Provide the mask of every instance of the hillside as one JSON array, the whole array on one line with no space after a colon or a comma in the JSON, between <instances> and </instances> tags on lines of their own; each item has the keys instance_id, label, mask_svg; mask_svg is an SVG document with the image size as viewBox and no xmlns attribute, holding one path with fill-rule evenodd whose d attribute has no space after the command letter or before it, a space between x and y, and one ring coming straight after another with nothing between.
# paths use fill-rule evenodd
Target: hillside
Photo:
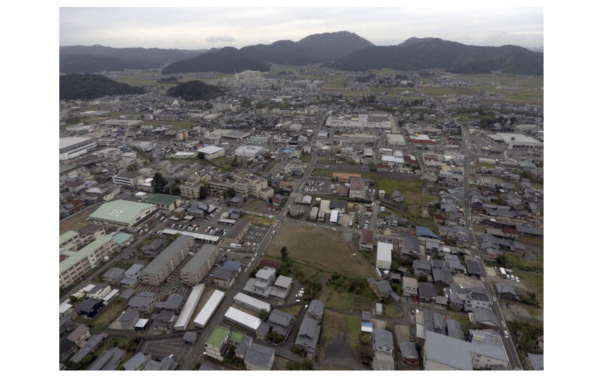
<instances>
[{"instance_id":1,"label":"hillside","mask_svg":"<svg viewBox=\"0 0 600 378\"><path fill-rule=\"evenodd\" d=\"M180 97L187 101L205 101L210 100L225 94L225 92L219 87L208 84L201 81L189 81L187 82L178 84L175 87L169 88L166 94L173 97Z\"/></svg>"},{"instance_id":2,"label":"hillside","mask_svg":"<svg viewBox=\"0 0 600 378\"><path fill-rule=\"evenodd\" d=\"M60 73L89 73L98 72L104 70L111 71L115 71L127 69L141 69L158 68L166 64L196 56L207 50L188 50L166 49L150 48L152 49L136 48L114 48L97 45L92 46L68 46L60 47Z\"/></svg>"},{"instance_id":3,"label":"hillside","mask_svg":"<svg viewBox=\"0 0 600 378\"><path fill-rule=\"evenodd\" d=\"M412 70L441 68L458 73L486 73L499 70L512 74L543 75L543 54L534 52L521 47L509 45L499 47L471 46L435 38L412 38L399 45L395 46L375 46L366 48L336 60L328 65L333 68L355 71L388 68L402 70Z\"/></svg>"},{"instance_id":4,"label":"hillside","mask_svg":"<svg viewBox=\"0 0 600 378\"><path fill-rule=\"evenodd\" d=\"M240 72L244 70L268 71L270 63L289 65L302 65L329 61L374 45L370 42L354 33L343 31L341 32L317 34L311 35L297 42L286 40L277 41L269 45L262 44L243 47L238 50L231 47L227 47L220 50L212 49L205 53L194 58L174 63L168 66L163 70L163 74L189 72L212 71L230 73Z\"/></svg>"},{"instance_id":5,"label":"hillside","mask_svg":"<svg viewBox=\"0 0 600 378\"><path fill-rule=\"evenodd\" d=\"M194 58L180 61L169 65L162 70L162 74L167 74L187 72L213 72L234 73L241 72L245 70L250 70L267 72L271 68L268 64L254 60L240 53L240 51L232 47L226 47L219 50L213 49Z\"/></svg>"},{"instance_id":6,"label":"hillside","mask_svg":"<svg viewBox=\"0 0 600 378\"><path fill-rule=\"evenodd\" d=\"M141 88L132 86L128 84L118 82L100 75L86 74L82 75L76 74L60 75L60 100L71 100L78 99L89 100L98 98L109 95L143 94L144 90Z\"/></svg>"}]
</instances>

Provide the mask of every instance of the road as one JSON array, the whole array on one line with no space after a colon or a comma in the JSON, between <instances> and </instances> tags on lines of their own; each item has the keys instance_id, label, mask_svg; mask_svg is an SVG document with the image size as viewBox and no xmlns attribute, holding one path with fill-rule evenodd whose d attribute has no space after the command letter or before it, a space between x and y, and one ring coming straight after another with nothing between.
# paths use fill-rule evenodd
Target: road
<instances>
[{"instance_id":1,"label":"road","mask_svg":"<svg viewBox=\"0 0 600 378\"><path fill-rule=\"evenodd\" d=\"M485 268L485 263L481 256L478 239L474 235L472 227L472 217L469 190L469 167L470 165L469 150L471 144L469 140L469 133L465 126L462 126L462 130L464 145L464 176L465 206L464 206L466 225L470 231L475 248L471 248L472 254L479 259L483 266L484 287L497 299L498 295L490 281ZM502 313L499 302L495 300L492 305L492 312L501 320L503 325L501 334L508 357L511 369L523 369L517 353L516 348L511 335L506 326L506 321ZM505 330L508 331L509 336L507 339L503 334Z\"/></svg>"}]
</instances>

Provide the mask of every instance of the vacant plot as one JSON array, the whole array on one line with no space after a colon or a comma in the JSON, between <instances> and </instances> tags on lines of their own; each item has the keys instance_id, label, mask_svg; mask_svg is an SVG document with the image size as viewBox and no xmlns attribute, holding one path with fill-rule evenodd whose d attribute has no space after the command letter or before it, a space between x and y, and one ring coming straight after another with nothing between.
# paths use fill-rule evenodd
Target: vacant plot
<instances>
[{"instance_id":1,"label":"vacant plot","mask_svg":"<svg viewBox=\"0 0 600 378\"><path fill-rule=\"evenodd\" d=\"M383 307L383 315L387 318L392 318L399 319L404 317L404 314L402 310L402 306L399 304L384 304Z\"/></svg>"},{"instance_id":2,"label":"vacant plot","mask_svg":"<svg viewBox=\"0 0 600 378\"><path fill-rule=\"evenodd\" d=\"M87 219L95 210L97 210L98 206L95 206L61 222L59 227L60 235L68 231L76 230L83 227L88 224Z\"/></svg>"},{"instance_id":3,"label":"vacant plot","mask_svg":"<svg viewBox=\"0 0 600 378\"><path fill-rule=\"evenodd\" d=\"M275 223L275 221L276 220L267 218L246 214L245 214L241 217L249 220L251 224L256 225L269 225L269 226Z\"/></svg>"},{"instance_id":4,"label":"vacant plot","mask_svg":"<svg viewBox=\"0 0 600 378\"><path fill-rule=\"evenodd\" d=\"M353 307L354 297L353 295L343 290L337 291L336 288L325 286L318 294L316 298L317 299L324 303L326 307L334 309L345 312L351 312Z\"/></svg>"},{"instance_id":5,"label":"vacant plot","mask_svg":"<svg viewBox=\"0 0 600 378\"><path fill-rule=\"evenodd\" d=\"M531 244L535 245L542 246L544 245L543 238L536 237L530 236L519 236L517 240L525 244Z\"/></svg>"},{"instance_id":6,"label":"vacant plot","mask_svg":"<svg viewBox=\"0 0 600 378\"><path fill-rule=\"evenodd\" d=\"M375 190L384 190L386 194L386 197L390 197L394 191L399 191L403 197L406 204L419 204L421 197L421 193L423 189L423 184L418 181L402 181L390 179L383 179L375 181Z\"/></svg>"},{"instance_id":7,"label":"vacant plot","mask_svg":"<svg viewBox=\"0 0 600 378\"><path fill-rule=\"evenodd\" d=\"M355 244L351 241L346 241L339 232L312 226L300 225L296 223L284 222L279 229L266 251L267 256L279 257L281 248L286 246L292 259L331 273L336 272L350 276L357 276L365 279L374 275L373 268L365 257L358 253Z\"/></svg>"},{"instance_id":8,"label":"vacant plot","mask_svg":"<svg viewBox=\"0 0 600 378\"><path fill-rule=\"evenodd\" d=\"M377 179L377 174L374 172L366 171L352 172L348 172L344 171L319 169L314 169L312 173L313 176L331 177L335 173L339 173L358 174L363 178L367 178L375 180Z\"/></svg>"},{"instance_id":9,"label":"vacant plot","mask_svg":"<svg viewBox=\"0 0 600 378\"><path fill-rule=\"evenodd\" d=\"M99 314L95 318L92 323L93 330L99 331L103 330L110 325L113 321L117 319L120 314L127 308L127 303L119 298L117 298L111 303Z\"/></svg>"},{"instance_id":10,"label":"vacant plot","mask_svg":"<svg viewBox=\"0 0 600 378\"><path fill-rule=\"evenodd\" d=\"M318 353L320 362L322 361L329 345L339 338L349 344L355 355L356 359L360 353L360 317L342 314L325 309L321 332L319 349Z\"/></svg>"},{"instance_id":11,"label":"vacant plot","mask_svg":"<svg viewBox=\"0 0 600 378\"><path fill-rule=\"evenodd\" d=\"M543 286L543 274L540 274L532 272L527 272L517 269L513 269L513 274L521 279L519 284L512 282L513 286L520 287L526 291L533 292L535 295L541 306L543 306L543 297L544 293Z\"/></svg>"},{"instance_id":12,"label":"vacant plot","mask_svg":"<svg viewBox=\"0 0 600 378\"><path fill-rule=\"evenodd\" d=\"M276 308L279 310L283 312L297 316L302 308L302 305L296 305L294 306L288 307L284 307Z\"/></svg>"}]
</instances>

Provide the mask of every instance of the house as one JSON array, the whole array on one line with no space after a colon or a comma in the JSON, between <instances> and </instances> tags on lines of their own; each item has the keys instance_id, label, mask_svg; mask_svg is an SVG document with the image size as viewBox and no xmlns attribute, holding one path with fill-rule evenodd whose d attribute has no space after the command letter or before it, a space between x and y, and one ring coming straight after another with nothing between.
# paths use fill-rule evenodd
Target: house
<instances>
[{"instance_id":1,"label":"house","mask_svg":"<svg viewBox=\"0 0 600 378\"><path fill-rule=\"evenodd\" d=\"M284 342L287 337L294 323L294 315L286 313L276 309L271 312L266 323L271 327L271 332L275 332L284 337Z\"/></svg>"},{"instance_id":2,"label":"house","mask_svg":"<svg viewBox=\"0 0 600 378\"><path fill-rule=\"evenodd\" d=\"M370 229L363 229L361 233L361 237L359 243L359 250L363 250L372 251L373 249L373 241L374 231Z\"/></svg>"},{"instance_id":3,"label":"house","mask_svg":"<svg viewBox=\"0 0 600 378\"><path fill-rule=\"evenodd\" d=\"M387 298L391 297L394 292L391 286L388 281L377 281L373 278L372 277L368 279L367 278L367 282L373 291L377 294L379 298Z\"/></svg>"},{"instance_id":4,"label":"house","mask_svg":"<svg viewBox=\"0 0 600 378\"><path fill-rule=\"evenodd\" d=\"M178 313L182 307L184 302L184 297L179 294L174 293L167 296L166 300L162 301L156 303L155 308L163 310L169 310L174 311Z\"/></svg>"},{"instance_id":5,"label":"house","mask_svg":"<svg viewBox=\"0 0 600 378\"><path fill-rule=\"evenodd\" d=\"M401 362L412 365L417 365L420 363L420 359L418 351L417 351L415 343L411 342L400 342L399 346L401 357Z\"/></svg>"},{"instance_id":6,"label":"house","mask_svg":"<svg viewBox=\"0 0 600 378\"><path fill-rule=\"evenodd\" d=\"M520 300L519 299L515 291L513 286L506 283L500 282L502 283L496 283L496 290L498 293L499 297L506 300L516 301Z\"/></svg>"},{"instance_id":7,"label":"house","mask_svg":"<svg viewBox=\"0 0 600 378\"><path fill-rule=\"evenodd\" d=\"M315 319L319 323L321 322L324 312L324 307L325 309L324 303L318 300L312 300L310 303L305 316L309 316Z\"/></svg>"},{"instance_id":8,"label":"house","mask_svg":"<svg viewBox=\"0 0 600 378\"><path fill-rule=\"evenodd\" d=\"M256 343L251 343L246 353L244 360L245 367L249 370L271 370L272 367L275 360L275 351L274 349L263 346Z\"/></svg>"},{"instance_id":9,"label":"house","mask_svg":"<svg viewBox=\"0 0 600 378\"><path fill-rule=\"evenodd\" d=\"M465 262L468 275L474 277L480 278L481 277L483 273L482 268L480 264L477 260L470 258L465 258Z\"/></svg>"},{"instance_id":10,"label":"house","mask_svg":"<svg viewBox=\"0 0 600 378\"><path fill-rule=\"evenodd\" d=\"M140 315L138 309L131 307L129 307L120 317L117 322L117 329L130 330L134 330L135 326L140 319Z\"/></svg>"},{"instance_id":11,"label":"house","mask_svg":"<svg viewBox=\"0 0 600 378\"><path fill-rule=\"evenodd\" d=\"M71 357L69 361L73 363L77 363L81 362L84 358L97 349L104 339L101 335L92 335L86 342L76 354Z\"/></svg>"},{"instance_id":12,"label":"house","mask_svg":"<svg viewBox=\"0 0 600 378\"><path fill-rule=\"evenodd\" d=\"M149 358L141 352L139 352L130 359L124 363L123 364L123 368L127 371L131 371L142 370L146 364L149 360Z\"/></svg>"},{"instance_id":13,"label":"house","mask_svg":"<svg viewBox=\"0 0 600 378\"><path fill-rule=\"evenodd\" d=\"M451 337L461 340L465 340L465 336L461 326L459 322L453 319L448 319L446 322L446 328L448 336Z\"/></svg>"},{"instance_id":14,"label":"house","mask_svg":"<svg viewBox=\"0 0 600 378\"><path fill-rule=\"evenodd\" d=\"M235 279L237 275L235 271L223 268L224 267L217 267L213 272L212 279L213 277L213 283L217 286L228 290L235 283Z\"/></svg>"},{"instance_id":15,"label":"house","mask_svg":"<svg viewBox=\"0 0 600 378\"><path fill-rule=\"evenodd\" d=\"M86 299L75 308L75 312L79 315L92 319L103 309L104 305L102 301L100 300L88 298Z\"/></svg>"},{"instance_id":16,"label":"house","mask_svg":"<svg viewBox=\"0 0 600 378\"><path fill-rule=\"evenodd\" d=\"M148 292L142 292L132 297L128 302L129 306L137 309L141 312L149 314L152 313L157 302L157 299L154 293Z\"/></svg>"},{"instance_id":17,"label":"house","mask_svg":"<svg viewBox=\"0 0 600 378\"><path fill-rule=\"evenodd\" d=\"M415 299L418 297L418 288L419 288L417 279L410 277L406 277L405 275L402 279L402 284L403 292L404 296Z\"/></svg>"},{"instance_id":18,"label":"house","mask_svg":"<svg viewBox=\"0 0 600 378\"><path fill-rule=\"evenodd\" d=\"M107 295L111 292L111 287L107 284L97 284L90 290L86 294L88 298L90 298L98 300L102 300Z\"/></svg>"},{"instance_id":19,"label":"house","mask_svg":"<svg viewBox=\"0 0 600 378\"><path fill-rule=\"evenodd\" d=\"M427 255L434 255L440 253L441 248L439 242L431 241L427 240L425 244L425 251Z\"/></svg>"},{"instance_id":20,"label":"house","mask_svg":"<svg viewBox=\"0 0 600 378\"><path fill-rule=\"evenodd\" d=\"M309 353L314 354L316 353L321 327L318 322L314 317L310 316L305 316L301 324L294 346L299 349L303 350Z\"/></svg>"},{"instance_id":21,"label":"house","mask_svg":"<svg viewBox=\"0 0 600 378\"><path fill-rule=\"evenodd\" d=\"M392 333L384 329L374 329L372 335L372 346L374 354L373 363L373 370L394 370L394 360L393 356L394 350L393 336Z\"/></svg>"},{"instance_id":22,"label":"house","mask_svg":"<svg viewBox=\"0 0 600 378\"><path fill-rule=\"evenodd\" d=\"M172 329L174 324L177 319L177 315L176 315L175 311L169 310L164 310L159 313L152 316L154 328L168 331Z\"/></svg>"},{"instance_id":23,"label":"house","mask_svg":"<svg viewBox=\"0 0 600 378\"><path fill-rule=\"evenodd\" d=\"M492 301L490 296L485 288L481 287L475 287L466 292L466 300L464 306L464 311L471 311L474 309L482 309L491 310L492 305Z\"/></svg>"},{"instance_id":24,"label":"house","mask_svg":"<svg viewBox=\"0 0 600 378\"><path fill-rule=\"evenodd\" d=\"M419 282L418 284L419 296L419 300L422 302L434 302L437 296L437 290L435 286L431 283L429 282Z\"/></svg>"},{"instance_id":25,"label":"house","mask_svg":"<svg viewBox=\"0 0 600 378\"><path fill-rule=\"evenodd\" d=\"M168 356L159 361L152 360L148 361L143 369L144 370L174 370L178 367L178 363L173 360L170 356Z\"/></svg>"},{"instance_id":26,"label":"house","mask_svg":"<svg viewBox=\"0 0 600 378\"><path fill-rule=\"evenodd\" d=\"M121 268L114 267L110 269L102 276L103 280L112 285L117 285L125 275L125 270Z\"/></svg>"},{"instance_id":27,"label":"house","mask_svg":"<svg viewBox=\"0 0 600 378\"><path fill-rule=\"evenodd\" d=\"M479 324L487 328L500 328L501 324L499 320L495 314L491 311L486 309L473 309L469 316L472 322Z\"/></svg>"},{"instance_id":28,"label":"house","mask_svg":"<svg viewBox=\"0 0 600 378\"><path fill-rule=\"evenodd\" d=\"M439 268L433 268L432 272L433 278L433 282L436 287L441 288L447 287L451 285L454 281L452 274Z\"/></svg>"},{"instance_id":29,"label":"house","mask_svg":"<svg viewBox=\"0 0 600 378\"><path fill-rule=\"evenodd\" d=\"M60 361L64 361L72 355L76 353L77 351L77 347L75 343L67 338L64 338L60 340L59 348L60 356Z\"/></svg>"},{"instance_id":30,"label":"house","mask_svg":"<svg viewBox=\"0 0 600 378\"><path fill-rule=\"evenodd\" d=\"M444 255L444 259L446 262L450 270L453 274L458 273L466 273L466 269L462 264L460 261L458 256L450 254L446 254L448 255Z\"/></svg>"},{"instance_id":31,"label":"house","mask_svg":"<svg viewBox=\"0 0 600 378\"><path fill-rule=\"evenodd\" d=\"M401 257L405 258L405 257L417 255L420 253L420 249L419 242L418 238L411 236L405 236L402 240L402 244L400 249L401 251Z\"/></svg>"},{"instance_id":32,"label":"house","mask_svg":"<svg viewBox=\"0 0 600 378\"><path fill-rule=\"evenodd\" d=\"M464 310L464 305L466 301L466 291L457 284L453 283L448 287L444 288L444 293L448 299L448 304L452 309L459 310Z\"/></svg>"},{"instance_id":33,"label":"house","mask_svg":"<svg viewBox=\"0 0 600 378\"><path fill-rule=\"evenodd\" d=\"M415 276L426 276L430 275L432 270L431 268L431 264L429 261L423 260L414 260L413 263L413 271Z\"/></svg>"},{"instance_id":34,"label":"house","mask_svg":"<svg viewBox=\"0 0 600 378\"><path fill-rule=\"evenodd\" d=\"M115 347L111 349L105 351L90 364L87 370L117 370L118 366L122 362L126 355L125 351Z\"/></svg>"},{"instance_id":35,"label":"house","mask_svg":"<svg viewBox=\"0 0 600 378\"><path fill-rule=\"evenodd\" d=\"M154 257L166 246L168 245L168 241L165 239L158 238L143 247L142 248L143 253L147 256Z\"/></svg>"}]
</instances>

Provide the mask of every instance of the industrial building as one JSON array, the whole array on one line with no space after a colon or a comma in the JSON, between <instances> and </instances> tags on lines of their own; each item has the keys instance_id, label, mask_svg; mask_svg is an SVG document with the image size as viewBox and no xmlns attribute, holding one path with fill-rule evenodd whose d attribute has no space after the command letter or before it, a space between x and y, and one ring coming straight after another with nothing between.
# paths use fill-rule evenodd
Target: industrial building
<instances>
[{"instance_id":1,"label":"industrial building","mask_svg":"<svg viewBox=\"0 0 600 378\"><path fill-rule=\"evenodd\" d=\"M221 147L213 146L208 146L197 150L198 153L200 153L204 154L204 160L208 160L209 161L225 155L225 149Z\"/></svg>"},{"instance_id":2,"label":"industrial building","mask_svg":"<svg viewBox=\"0 0 600 378\"><path fill-rule=\"evenodd\" d=\"M76 137L67 137L65 138L60 138L60 160L67 160L72 159L78 156L85 154L97 146L95 139Z\"/></svg>"},{"instance_id":3,"label":"industrial building","mask_svg":"<svg viewBox=\"0 0 600 378\"><path fill-rule=\"evenodd\" d=\"M194 238L187 236L179 236L149 264L141 271L141 281L147 284L157 286L166 279L185 258L186 256L195 246Z\"/></svg>"},{"instance_id":4,"label":"industrial building","mask_svg":"<svg viewBox=\"0 0 600 378\"><path fill-rule=\"evenodd\" d=\"M147 222L159 215L159 211L156 206L149 204L123 200L117 200L102 205L94 212L90 215L89 220L92 224L104 225L115 228L122 227L126 227L132 230L137 230Z\"/></svg>"},{"instance_id":5,"label":"industrial building","mask_svg":"<svg viewBox=\"0 0 600 378\"><path fill-rule=\"evenodd\" d=\"M218 256L218 247L214 245L207 245L209 244L203 246L185 266L181 271L181 282L190 286L194 286L201 282L210 269L215 263Z\"/></svg>"},{"instance_id":6,"label":"industrial building","mask_svg":"<svg viewBox=\"0 0 600 378\"><path fill-rule=\"evenodd\" d=\"M508 149L521 148L533 148L542 147L543 143L532 137L521 134L513 133L501 133L497 134L490 134L489 137L494 141L506 144L508 147Z\"/></svg>"}]
</instances>

